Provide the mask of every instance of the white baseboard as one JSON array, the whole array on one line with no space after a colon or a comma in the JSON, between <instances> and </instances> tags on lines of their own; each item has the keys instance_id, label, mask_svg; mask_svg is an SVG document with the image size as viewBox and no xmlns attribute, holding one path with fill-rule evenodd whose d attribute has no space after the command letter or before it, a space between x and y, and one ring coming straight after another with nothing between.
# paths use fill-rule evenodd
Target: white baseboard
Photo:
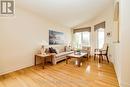
<instances>
[{"instance_id":1,"label":"white baseboard","mask_svg":"<svg viewBox=\"0 0 130 87\"><path fill-rule=\"evenodd\" d=\"M117 69L119 64L118 63L120 62L115 62L118 64L114 64L114 66L117 77L119 84L120 87L130 87L130 83L123 82L121 79L121 76L119 71L121 71Z\"/></svg>"},{"instance_id":2,"label":"white baseboard","mask_svg":"<svg viewBox=\"0 0 130 87\"><path fill-rule=\"evenodd\" d=\"M0 72L0 75L8 74L9 73L22 69L35 65L33 64L28 64L26 65L22 65L14 68L8 69L4 71Z\"/></svg>"}]
</instances>

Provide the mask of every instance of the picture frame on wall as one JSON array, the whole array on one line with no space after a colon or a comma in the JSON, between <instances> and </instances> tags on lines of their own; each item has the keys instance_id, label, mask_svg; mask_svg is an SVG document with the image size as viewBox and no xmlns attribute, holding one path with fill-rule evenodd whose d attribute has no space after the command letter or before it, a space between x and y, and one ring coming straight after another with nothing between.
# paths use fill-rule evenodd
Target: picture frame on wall
<instances>
[{"instance_id":1,"label":"picture frame on wall","mask_svg":"<svg viewBox=\"0 0 130 87\"><path fill-rule=\"evenodd\" d=\"M49 45L61 45L65 44L65 36L63 32L53 31L55 30L49 30Z\"/></svg>"}]
</instances>

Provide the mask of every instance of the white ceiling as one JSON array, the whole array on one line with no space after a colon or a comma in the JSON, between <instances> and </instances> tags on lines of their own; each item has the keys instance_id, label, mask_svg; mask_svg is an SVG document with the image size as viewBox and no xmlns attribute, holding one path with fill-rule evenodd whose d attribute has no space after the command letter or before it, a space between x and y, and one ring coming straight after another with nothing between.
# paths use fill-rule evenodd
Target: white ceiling
<instances>
[{"instance_id":1,"label":"white ceiling","mask_svg":"<svg viewBox=\"0 0 130 87\"><path fill-rule=\"evenodd\" d=\"M42 15L51 20L64 25L69 27L73 27L79 24L90 20L95 17L102 12L102 11L113 3L113 0L17 0L16 3L16 5L20 6L38 13Z\"/></svg>"}]
</instances>

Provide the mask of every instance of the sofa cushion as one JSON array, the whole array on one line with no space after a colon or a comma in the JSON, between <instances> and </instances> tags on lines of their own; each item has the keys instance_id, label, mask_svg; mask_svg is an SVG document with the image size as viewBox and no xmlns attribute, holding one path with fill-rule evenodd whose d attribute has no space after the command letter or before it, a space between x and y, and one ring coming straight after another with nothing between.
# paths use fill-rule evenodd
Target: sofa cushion
<instances>
[{"instance_id":1,"label":"sofa cushion","mask_svg":"<svg viewBox=\"0 0 130 87\"><path fill-rule=\"evenodd\" d=\"M70 52L65 52L68 54L74 53L74 51L68 51Z\"/></svg>"},{"instance_id":2,"label":"sofa cushion","mask_svg":"<svg viewBox=\"0 0 130 87\"><path fill-rule=\"evenodd\" d=\"M57 57L63 56L67 54L66 52L64 52L56 54L56 58Z\"/></svg>"},{"instance_id":3,"label":"sofa cushion","mask_svg":"<svg viewBox=\"0 0 130 87\"><path fill-rule=\"evenodd\" d=\"M56 57L65 56L69 54L73 53L73 51L68 51L70 52L64 52L56 54Z\"/></svg>"}]
</instances>

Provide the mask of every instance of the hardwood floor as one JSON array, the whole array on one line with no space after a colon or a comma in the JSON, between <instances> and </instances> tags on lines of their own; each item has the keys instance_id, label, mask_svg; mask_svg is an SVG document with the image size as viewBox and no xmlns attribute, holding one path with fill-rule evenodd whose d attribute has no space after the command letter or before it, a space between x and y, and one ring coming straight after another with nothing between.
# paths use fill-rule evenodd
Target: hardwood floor
<instances>
[{"instance_id":1,"label":"hardwood floor","mask_svg":"<svg viewBox=\"0 0 130 87\"><path fill-rule=\"evenodd\" d=\"M117 78L112 64L110 63L108 64L105 60L104 62L99 64L98 61L94 61L94 59L92 58L87 61L83 62L82 66L80 67L75 66L73 60L71 60L69 64L66 64L65 61L61 62L56 65L50 66L52 65L49 65L45 66L45 70L44 68L43 70L41 65L35 66L34 66L27 68L14 72L1 76L0 77L0 87L119 87L118 84Z\"/></svg>"}]
</instances>

